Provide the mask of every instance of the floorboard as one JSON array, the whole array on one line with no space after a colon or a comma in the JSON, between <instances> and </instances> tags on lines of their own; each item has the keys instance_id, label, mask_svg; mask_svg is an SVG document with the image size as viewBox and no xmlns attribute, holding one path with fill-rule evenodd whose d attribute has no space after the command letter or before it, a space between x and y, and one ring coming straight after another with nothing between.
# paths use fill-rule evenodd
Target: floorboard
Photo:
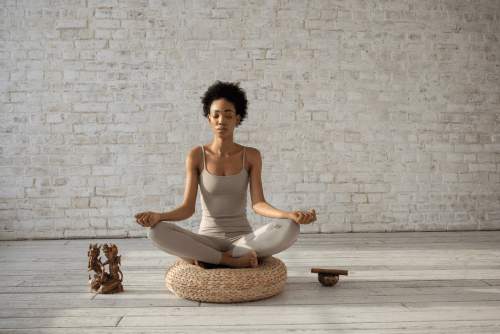
<instances>
[{"instance_id":1,"label":"floorboard","mask_svg":"<svg viewBox=\"0 0 500 334\"><path fill-rule=\"evenodd\" d=\"M177 297L166 288L164 278L166 267L179 258L160 251L145 238L8 241L0 241L0 333L166 333L288 333L292 330L305 333L438 333L500 333L500 231L475 232L429 232L302 234L290 249L275 255L287 265L288 279L284 289L277 295L267 299L247 303L221 304L198 302ZM122 259L124 293L109 295L96 295L88 291L87 251L90 244L116 243ZM349 270L349 276L341 276L339 283L331 287L321 286L311 268L332 268Z\"/></svg>"}]
</instances>

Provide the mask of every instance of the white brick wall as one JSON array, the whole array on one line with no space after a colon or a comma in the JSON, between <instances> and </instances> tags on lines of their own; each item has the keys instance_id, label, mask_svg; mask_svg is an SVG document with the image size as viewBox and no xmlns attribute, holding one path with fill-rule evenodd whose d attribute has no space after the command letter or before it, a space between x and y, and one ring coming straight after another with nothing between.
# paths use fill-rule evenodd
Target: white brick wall
<instances>
[{"instance_id":1,"label":"white brick wall","mask_svg":"<svg viewBox=\"0 0 500 334\"><path fill-rule=\"evenodd\" d=\"M287 211L317 209L318 222L300 228L305 233L329 232L487 230L500 229L500 17L500 1L491 0L407 1L171 0L5 0L0 7L0 239L144 236L146 231L133 222L133 214L147 210L166 212L181 204L184 191L186 154L191 147L210 142L214 137L202 114L200 96L213 81L241 81L250 101L249 117L236 132L235 142L260 149L263 156L263 182L266 199L277 208ZM202 214L198 198L197 214L179 225L196 232ZM249 201L248 214L255 229L273 220L254 214Z\"/></svg>"}]
</instances>

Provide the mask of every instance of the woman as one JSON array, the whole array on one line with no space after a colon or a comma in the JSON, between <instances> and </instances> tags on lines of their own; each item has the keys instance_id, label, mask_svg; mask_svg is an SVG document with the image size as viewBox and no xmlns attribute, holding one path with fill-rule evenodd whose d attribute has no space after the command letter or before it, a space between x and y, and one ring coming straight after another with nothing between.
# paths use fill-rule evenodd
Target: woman
<instances>
[{"instance_id":1,"label":"woman","mask_svg":"<svg viewBox=\"0 0 500 334\"><path fill-rule=\"evenodd\" d=\"M288 248L295 242L300 233L300 224L307 224L316 221L315 210L286 212L276 209L265 201L261 179L262 160L259 150L234 143L233 138L234 131L247 116L247 101L245 92L237 84L218 82L210 86L202 98L204 115L212 128L214 135L214 142L189 150L186 162L186 187L183 203L175 209L167 213L142 212L134 216L136 222L144 227L148 227L147 236L156 247L170 254L178 256L189 263L205 268L207 263L224 265L232 267L257 267L259 261ZM199 183L202 208L202 220L197 234L169 222L189 219L195 212L195 206ZM248 182L249 183L253 210L262 216L279 219L253 232L246 215Z\"/></svg>"}]
</instances>

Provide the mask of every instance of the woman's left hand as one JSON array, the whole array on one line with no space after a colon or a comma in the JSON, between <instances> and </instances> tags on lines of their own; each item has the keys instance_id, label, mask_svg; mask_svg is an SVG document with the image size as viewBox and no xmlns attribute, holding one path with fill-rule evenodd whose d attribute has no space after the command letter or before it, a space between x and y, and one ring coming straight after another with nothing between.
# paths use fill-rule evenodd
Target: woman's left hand
<instances>
[{"instance_id":1,"label":"woman's left hand","mask_svg":"<svg viewBox=\"0 0 500 334\"><path fill-rule=\"evenodd\" d=\"M314 209L313 209L309 211L294 211L289 214L291 215L290 219L294 220L296 223L301 224L309 224L315 221L316 221L316 214Z\"/></svg>"}]
</instances>

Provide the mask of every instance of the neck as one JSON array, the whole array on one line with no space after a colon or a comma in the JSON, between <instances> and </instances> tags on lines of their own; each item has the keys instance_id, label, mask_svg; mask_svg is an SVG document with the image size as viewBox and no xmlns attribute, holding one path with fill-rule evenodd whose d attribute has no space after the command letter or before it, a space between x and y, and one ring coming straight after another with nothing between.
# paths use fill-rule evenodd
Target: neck
<instances>
[{"instance_id":1,"label":"neck","mask_svg":"<svg viewBox=\"0 0 500 334\"><path fill-rule=\"evenodd\" d=\"M213 142L211 144L210 149L214 154L222 156L226 156L230 155L231 152L234 152L236 145L233 140L233 135L230 136L225 138L215 137Z\"/></svg>"}]
</instances>

